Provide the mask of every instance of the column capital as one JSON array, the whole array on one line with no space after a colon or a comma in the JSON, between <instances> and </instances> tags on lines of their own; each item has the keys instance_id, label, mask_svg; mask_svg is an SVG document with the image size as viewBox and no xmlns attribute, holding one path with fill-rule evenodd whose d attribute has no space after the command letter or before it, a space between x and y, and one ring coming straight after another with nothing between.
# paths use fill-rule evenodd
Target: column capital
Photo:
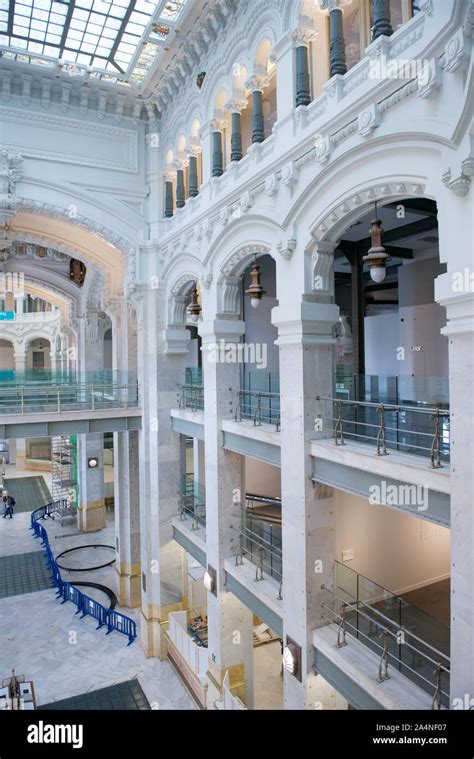
<instances>
[{"instance_id":1,"label":"column capital","mask_svg":"<svg viewBox=\"0 0 474 759\"><path fill-rule=\"evenodd\" d=\"M270 80L268 76L264 75L258 75L256 74L249 78L245 83L245 88L249 89L253 92L262 92L269 86Z\"/></svg>"},{"instance_id":2,"label":"column capital","mask_svg":"<svg viewBox=\"0 0 474 759\"><path fill-rule=\"evenodd\" d=\"M163 177L165 181L169 182L173 182L176 178L176 168L174 167L170 167L163 171Z\"/></svg>"},{"instance_id":3,"label":"column capital","mask_svg":"<svg viewBox=\"0 0 474 759\"><path fill-rule=\"evenodd\" d=\"M207 345L215 343L220 340L224 340L228 342L239 342L241 337L245 332L245 323L240 320L216 318L216 319L200 322L198 326L199 335L201 336L203 345Z\"/></svg>"},{"instance_id":4,"label":"column capital","mask_svg":"<svg viewBox=\"0 0 474 759\"><path fill-rule=\"evenodd\" d=\"M289 35L292 40L295 47L302 46L307 46L317 38L318 33L313 27L302 25L289 32Z\"/></svg>"},{"instance_id":5,"label":"column capital","mask_svg":"<svg viewBox=\"0 0 474 759\"><path fill-rule=\"evenodd\" d=\"M193 157L197 157L202 151L202 147L199 143L195 143L189 145L186 150L188 158Z\"/></svg>"},{"instance_id":6,"label":"column capital","mask_svg":"<svg viewBox=\"0 0 474 759\"><path fill-rule=\"evenodd\" d=\"M209 124L211 125L211 130L214 132L221 132L226 128L227 124L227 120L224 118L215 118L211 120L210 120Z\"/></svg>"},{"instance_id":7,"label":"column capital","mask_svg":"<svg viewBox=\"0 0 474 759\"><path fill-rule=\"evenodd\" d=\"M317 345L324 344L331 345L335 343L333 336L333 325L339 322L339 307L333 303L321 303L304 300L300 303L278 306L272 309L272 324L278 328L278 338L275 345L296 344Z\"/></svg>"},{"instance_id":8,"label":"column capital","mask_svg":"<svg viewBox=\"0 0 474 759\"><path fill-rule=\"evenodd\" d=\"M247 105L247 100L244 98L235 98L230 99L225 105L225 110L232 113L236 113L240 114L244 110L246 109Z\"/></svg>"},{"instance_id":9,"label":"column capital","mask_svg":"<svg viewBox=\"0 0 474 759\"><path fill-rule=\"evenodd\" d=\"M184 170L185 167L189 165L189 163L188 156L182 156L184 157L176 158L174 162L174 167L176 171L180 170Z\"/></svg>"},{"instance_id":10,"label":"column capital","mask_svg":"<svg viewBox=\"0 0 474 759\"><path fill-rule=\"evenodd\" d=\"M319 7L322 11L327 10L329 13L334 10L339 10L343 11L344 6L348 5L353 0L318 0Z\"/></svg>"}]
</instances>

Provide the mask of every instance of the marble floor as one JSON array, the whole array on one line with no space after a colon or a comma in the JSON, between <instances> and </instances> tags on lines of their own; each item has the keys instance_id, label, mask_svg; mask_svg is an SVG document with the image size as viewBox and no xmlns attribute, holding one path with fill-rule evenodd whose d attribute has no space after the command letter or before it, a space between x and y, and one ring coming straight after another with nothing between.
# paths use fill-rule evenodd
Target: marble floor
<instances>
[{"instance_id":1,"label":"marble floor","mask_svg":"<svg viewBox=\"0 0 474 759\"><path fill-rule=\"evenodd\" d=\"M7 677L12 669L34 681L38 705L45 704L128 681L137 678L152 709L196 709L195 705L169 663L145 657L138 640L128 647L126 637L115 632L107 636L104 631L95 629L95 621L88 617L81 619L75 615L75 608L71 603L61 604L55 597L55 589L34 592L0 599L0 679ZM30 515L26 513L19 513L11 520L0 519L0 557L37 551L40 545L28 528ZM92 533L80 533L74 524L61 527L59 522L47 520L45 524L54 554L76 545L83 545L91 542L114 544L114 523L109 523L106 529ZM81 573L81 580L89 579L115 589L115 570L113 566L89 573ZM138 611L116 607L138 622ZM63 572L64 579L72 579L72 573Z\"/></svg>"}]
</instances>

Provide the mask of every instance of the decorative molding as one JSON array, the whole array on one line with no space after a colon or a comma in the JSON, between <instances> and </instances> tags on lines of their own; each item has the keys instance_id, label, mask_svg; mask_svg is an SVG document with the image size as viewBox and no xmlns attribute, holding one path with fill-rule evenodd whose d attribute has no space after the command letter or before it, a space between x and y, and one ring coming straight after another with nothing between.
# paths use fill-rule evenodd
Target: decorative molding
<instances>
[{"instance_id":1,"label":"decorative molding","mask_svg":"<svg viewBox=\"0 0 474 759\"><path fill-rule=\"evenodd\" d=\"M236 316L240 316L240 305L241 281L240 277L234 276L227 276L222 278L221 283L220 294L221 304L220 313L225 314L231 314Z\"/></svg>"},{"instance_id":2,"label":"decorative molding","mask_svg":"<svg viewBox=\"0 0 474 759\"><path fill-rule=\"evenodd\" d=\"M444 53L441 57L441 65L443 69L450 73L454 73L468 61L470 52L469 49L470 46L462 29L459 29L455 35L451 38L445 47Z\"/></svg>"},{"instance_id":3,"label":"decorative molding","mask_svg":"<svg viewBox=\"0 0 474 759\"><path fill-rule=\"evenodd\" d=\"M35 112L34 117L31 112L26 112L16 108L0 106L0 118L4 121L6 134L10 143L5 146L12 150L18 149L14 143L15 135L14 122L18 122L39 125L46 125L49 138L54 130L62 135L71 134L68 153L57 152L49 148L34 148L28 147L23 150L24 157L32 157L44 160L88 166L95 168L106 168L110 170L134 173L138 172L138 136L136 131L117 126L88 122L79 124L76 120L57 115ZM120 142L117 146L117 156L113 158L105 158L100 153L100 143L97 147L97 156L91 158L90 152L78 153L74 154L74 147L77 142L78 128L81 134L85 133L109 140L113 137ZM10 127L6 125L6 119L10 119ZM35 135L38 142L38 130Z\"/></svg>"},{"instance_id":4,"label":"decorative molding","mask_svg":"<svg viewBox=\"0 0 474 759\"><path fill-rule=\"evenodd\" d=\"M471 183L470 176L466 175L462 170L456 177L452 178L451 168L448 168L445 172L442 177L443 184L447 187L458 197L465 197L469 191ZM469 169L469 162L468 167Z\"/></svg>"},{"instance_id":5,"label":"decorative molding","mask_svg":"<svg viewBox=\"0 0 474 759\"><path fill-rule=\"evenodd\" d=\"M22 166L23 160L22 156L18 151L9 149L0 149L0 224L14 217L16 213L17 195L17 185L22 175Z\"/></svg>"},{"instance_id":6,"label":"decorative molding","mask_svg":"<svg viewBox=\"0 0 474 759\"><path fill-rule=\"evenodd\" d=\"M427 76L419 75L417 78L417 95L423 99L428 99L433 96L441 84L442 75L442 71L439 60L438 58L432 58L429 62L426 68Z\"/></svg>"},{"instance_id":7,"label":"decorative molding","mask_svg":"<svg viewBox=\"0 0 474 759\"><path fill-rule=\"evenodd\" d=\"M297 246L296 228L294 225L293 230L291 237L287 238L286 241L282 241L277 244L277 249L279 253L285 261L290 261Z\"/></svg>"},{"instance_id":8,"label":"decorative molding","mask_svg":"<svg viewBox=\"0 0 474 759\"><path fill-rule=\"evenodd\" d=\"M240 276L246 267L247 263L256 255L271 255L270 247L263 244L247 244L238 249L225 261L221 267L220 275L218 281L220 285L228 277Z\"/></svg>"},{"instance_id":9,"label":"decorative molding","mask_svg":"<svg viewBox=\"0 0 474 759\"><path fill-rule=\"evenodd\" d=\"M366 109L359 113L357 121L358 121L358 131L361 136L366 137L370 135L374 129L380 125L381 121L381 114L377 104L373 103Z\"/></svg>"}]
</instances>

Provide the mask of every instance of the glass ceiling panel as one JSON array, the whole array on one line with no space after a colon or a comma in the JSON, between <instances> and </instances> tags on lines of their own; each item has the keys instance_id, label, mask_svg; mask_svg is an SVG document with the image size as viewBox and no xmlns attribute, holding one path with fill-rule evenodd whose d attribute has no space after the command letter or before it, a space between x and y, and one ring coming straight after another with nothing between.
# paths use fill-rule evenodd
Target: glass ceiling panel
<instances>
[{"instance_id":1,"label":"glass ceiling panel","mask_svg":"<svg viewBox=\"0 0 474 759\"><path fill-rule=\"evenodd\" d=\"M95 70L89 73L109 81L114 80L113 71L117 76L116 81L125 83L129 80L138 85L143 82L154 62L163 54L165 42L173 29L186 4L190 4L193 0L0 0L0 56L37 64L54 65L54 59L67 62L67 70L74 74L81 67L90 67ZM41 60L42 55L49 60Z\"/></svg>"}]
</instances>

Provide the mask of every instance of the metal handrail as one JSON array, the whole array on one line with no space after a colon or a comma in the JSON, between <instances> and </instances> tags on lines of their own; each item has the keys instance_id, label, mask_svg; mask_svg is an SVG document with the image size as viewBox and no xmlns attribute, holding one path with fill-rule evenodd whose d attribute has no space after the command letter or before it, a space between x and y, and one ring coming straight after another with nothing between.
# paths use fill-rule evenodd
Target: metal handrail
<instances>
[{"instance_id":1,"label":"metal handrail","mask_svg":"<svg viewBox=\"0 0 474 759\"><path fill-rule=\"evenodd\" d=\"M256 563L256 581L263 579L263 569L269 570L271 576L280 581L280 586L278 596L281 596L281 585L283 578L282 573L273 566L273 560L276 560L282 567L283 563L283 555L282 546L280 548L252 530L242 524L238 530L240 537L240 545L239 554L242 556L246 555L250 557L250 561L255 564L252 559L253 553L249 552L245 544L246 539L250 541L260 553L260 557ZM267 553L270 558L270 563L266 568L264 560Z\"/></svg>"},{"instance_id":2,"label":"metal handrail","mask_svg":"<svg viewBox=\"0 0 474 759\"><path fill-rule=\"evenodd\" d=\"M405 447L412 450L429 452L432 468L442 468L441 455L445 456L449 454L441 450L441 441L440 422L442 416L449 420L450 414L449 410L441 409L439 404L434 407L424 407L357 401L317 395L316 402L325 401L335 404L337 408L337 416L324 416L318 412L318 418L324 418L333 423L333 437L336 445L345 445L344 435L367 441L375 442L377 455L388 455L387 446ZM389 412L423 414L428 415L429 419L435 419L434 431L410 430L405 427L393 426L387 426L385 422L385 415ZM343 419L343 405L351 406L355 408L371 408L380 413L380 423L376 424L369 421ZM404 435L414 435L420 438L427 438L431 441L429 447L412 442L400 442L399 437L400 433ZM371 435L359 431L358 427L377 430L377 434ZM387 440L386 433L395 433L396 441ZM355 432L344 429L344 425L356 427Z\"/></svg>"},{"instance_id":3,"label":"metal handrail","mask_svg":"<svg viewBox=\"0 0 474 759\"><path fill-rule=\"evenodd\" d=\"M260 426L263 424L270 424L275 426L276 431L280 431L281 427L280 398L280 393L276 393L267 391L259 391L242 388L236 391L237 398L237 402L234 414L234 418L236 422L241 422L243 419L252 420L255 426ZM269 403L268 416L265 412L262 408L262 400L268 399ZM255 400L255 403L247 402L247 398ZM272 400L277 407L272 410ZM229 389L233 392L232 388Z\"/></svg>"},{"instance_id":4,"label":"metal handrail","mask_svg":"<svg viewBox=\"0 0 474 759\"><path fill-rule=\"evenodd\" d=\"M22 385L14 388L2 387L0 394L0 408L3 414L22 415L26 413L40 413L46 410L56 412L82 410L95 410L105 404L110 408L133 408L138 407L139 403L138 383L129 384L113 383L83 383L56 385L32 386ZM35 407L40 407L40 411L35 411ZM54 396L49 394L54 389Z\"/></svg>"},{"instance_id":5,"label":"metal handrail","mask_svg":"<svg viewBox=\"0 0 474 759\"><path fill-rule=\"evenodd\" d=\"M398 659L394 654L387 650L387 656L399 663L405 668L411 672L417 677L425 682L430 686L434 685L425 676L415 670L408 664ZM379 644L359 629L359 628L348 622L344 614L344 628L349 627L356 631L357 635L353 635L356 639L361 636L367 639L374 646L384 651L384 647ZM435 664L438 671L443 670L446 674L450 675L450 670L445 667L438 662L434 662L431 658L406 642L405 645L414 651L420 656ZM351 609L364 617L381 629L396 639L396 635L373 619L356 608ZM335 620L340 623L342 615L323 602L320 607L327 610L334 616ZM438 687L438 683L435 688L448 698L450 694ZM325 586L324 589L331 593L333 592Z\"/></svg>"},{"instance_id":6,"label":"metal handrail","mask_svg":"<svg viewBox=\"0 0 474 759\"><path fill-rule=\"evenodd\" d=\"M189 409L193 411L200 411L204 410L204 386L202 385L188 384L178 385L178 405L180 409Z\"/></svg>"},{"instance_id":7,"label":"metal handrail","mask_svg":"<svg viewBox=\"0 0 474 759\"><path fill-rule=\"evenodd\" d=\"M371 617L360 610L359 606L369 609L383 618L384 622L390 624L394 627L413 638L419 643L428 648L448 661L450 661L450 657L439 650L402 626L397 624L392 620L374 607L359 600L355 600L356 606L351 603L344 602L345 606L350 608L362 616L380 626L383 626ZM421 652L409 643L404 643L437 666L438 661ZM337 599L339 597L337 593L323 584L320 589L327 591ZM450 670L443 666L442 668L447 672ZM389 630L392 635L394 634Z\"/></svg>"}]
</instances>

